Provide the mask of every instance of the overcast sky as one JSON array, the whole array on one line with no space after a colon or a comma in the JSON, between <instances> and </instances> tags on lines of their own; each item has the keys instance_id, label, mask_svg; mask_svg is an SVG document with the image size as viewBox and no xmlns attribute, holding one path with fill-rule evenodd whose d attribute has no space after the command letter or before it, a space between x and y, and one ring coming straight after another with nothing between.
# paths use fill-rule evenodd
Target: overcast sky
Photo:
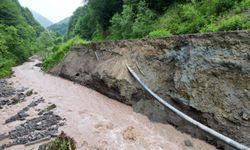
<instances>
[{"instance_id":1,"label":"overcast sky","mask_svg":"<svg viewBox=\"0 0 250 150\"><path fill-rule=\"evenodd\" d=\"M19 1L21 5L33 10L52 21L54 23L58 22L62 20L67 17L71 16L76 9L77 8L82 5L82 1L84 0L19 0Z\"/></svg>"}]
</instances>

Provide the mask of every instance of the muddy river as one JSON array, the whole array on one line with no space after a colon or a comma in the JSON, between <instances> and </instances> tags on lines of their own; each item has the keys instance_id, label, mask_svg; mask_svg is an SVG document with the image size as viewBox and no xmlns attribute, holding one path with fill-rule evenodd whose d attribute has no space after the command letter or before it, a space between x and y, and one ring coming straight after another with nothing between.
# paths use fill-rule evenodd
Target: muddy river
<instances>
[{"instance_id":1,"label":"muddy river","mask_svg":"<svg viewBox=\"0 0 250 150\"><path fill-rule=\"evenodd\" d=\"M117 101L109 98L93 90L64 79L47 74L41 71L39 67L34 66L38 61L28 62L14 68L14 77L7 79L17 87L23 86L32 89L38 93L35 97L43 97L46 104L54 104L58 107L53 111L60 116L66 119L65 125L59 128L59 130L74 138L77 144L77 148L81 150L88 149L108 149L112 150L121 149L130 149L175 150L187 150L191 149L196 150L211 150L216 148L198 139L193 138L190 136L177 130L172 125L151 122L144 116L134 112L132 108ZM10 107L7 109L0 110L0 118L1 124L0 133L7 132L13 129L16 125L21 123L21 121L17 121L3 126L4 121L11 115L15 113L32 100L32 96L26 100L28 101ZM37 149L40 143L29 146L20 145L7 148L13 150L26 149L28 150ZM31 109L29 112L32 115L35 111ZM36 107L44 107L45 103Z\"/></svg>"}]
</instances>

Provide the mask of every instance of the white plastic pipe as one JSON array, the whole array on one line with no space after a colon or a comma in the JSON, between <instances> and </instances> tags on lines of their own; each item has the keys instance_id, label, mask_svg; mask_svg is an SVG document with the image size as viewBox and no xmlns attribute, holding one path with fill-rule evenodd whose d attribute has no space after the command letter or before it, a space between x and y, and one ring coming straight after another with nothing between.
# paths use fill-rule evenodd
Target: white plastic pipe
<instances>
[{"instance_id":1,"label":"white plastic pipe","mask_svg":"<svg viewBox=\"0 0 250 150\"><path fill-rule=\"evenodd\" d=\"M224 142L229 145L239 150L250 150L250 148L235 141L225 136L210 128L204 125L197 121L185 114L180 111L168 103L160 97L155 93L148 88L145 84L129 66L128 64L127 67L129 71L135 79L139 82L142 87L162 104L166 107L168 108L179 116L185 120L189 122L195 126L208 133Z\"/></svg>"}]
</instances>

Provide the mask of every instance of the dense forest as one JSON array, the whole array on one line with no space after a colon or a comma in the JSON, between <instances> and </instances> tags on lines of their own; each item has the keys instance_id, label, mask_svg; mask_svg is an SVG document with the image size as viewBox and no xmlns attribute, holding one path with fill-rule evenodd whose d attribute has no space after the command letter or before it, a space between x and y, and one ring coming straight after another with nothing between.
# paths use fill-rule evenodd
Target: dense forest
<instances>
[{"instance_id":1,"label":"dense forest","mask_svg":"<svg viewBox=\"0 0 250 150\"><path fill-rule=\"evenodd\" d=\"M48 30L43 28L34 18L29 10L20 6L17 0L1 0L0 9L0 77L10 75L12 66L23 62L34 53L38 53L44 57L44 70L48 69L60 61L65 57L72 46L79 43L89 43L85 41L116 40L123 39L150 38L190 33L211 32L237 30L243 30L250 29L250 0L85 0L85 5L78 8L74 13L72 17L49 27Z\"/></svg>"},{"instance_id":2,"label":"dense forest","mask_svg":"<svg viewBox=\"0 0 250 150\"><path fill-rule=\"evenodd\" d=\"M44 29L36 22L31 13L27 8L22 8L17 0L1 0L0 9L0 66L0 77L5 76L10 74L10 67L15 64L20 63L27 59L31 54L37 51L36 42L36 38Z\"/></svg>"},{"instance_id":3,"label":"dense forest","mask_svg":"<svg viewBox=\"0 0 250 150\"><path fill-rule=\"evenodd\" d=\"M249 16L250 12L249 8L250 4L250 0L174 0L156 0L108 0L88 0L88 4L77 9L71 18L67 38L71 38L78 35L82 38L90 40L103 40L107 39L110 40L134 38L154 37L163 36L167 36L175 34L181 34L203 32L210 32L249 29L250 25Z\"/></svg>"},{"instance_id":4,"label":"dense forest","mask_svg":"<svg viewBox=\"0 0 250 150\"><path fill-rule=\"evenodd\" d=\"M1 0L0 7L0 78L7 76L11 74L11 69L14 65L22 63L28 59L32 54L40 52L40 54L45 55L52 51L55 46L62 42L62 38L55 33L50 32L44 29L34 18L31 12L28 8L24 8L19 4L18 0Z\"/></svg>"}]
</instances>

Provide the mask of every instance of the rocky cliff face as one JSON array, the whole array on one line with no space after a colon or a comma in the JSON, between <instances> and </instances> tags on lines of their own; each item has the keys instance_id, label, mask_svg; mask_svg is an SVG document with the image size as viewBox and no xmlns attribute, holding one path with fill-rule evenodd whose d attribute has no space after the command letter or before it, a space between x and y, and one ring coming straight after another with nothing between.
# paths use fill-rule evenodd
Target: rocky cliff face
<instances>
[{"instance_id":1,"label":"rocky cliff face","mask_svg":"<svg viewBox=\"0 0 250 150\"><path fill-rule=\"evenodd\" d=\"M187 123L168 110L166 110L145 93L135 80L131 77L126 68L126 64L130 65L153 91L180 110L191 116L195 119L225 135L230 137L240 142L250 146L250 32L246 31L234 32L175 36L166 38L135 40L128 40L112 42L93 43L85 46L76 46L63 62L53 68L50 72L94 89L110 97L132 106L135 111L142 113L148 116L151 120L166 123L170 123L182 130L195 136L216 144L218 142Z\"/></svg>"}]
</instances>

